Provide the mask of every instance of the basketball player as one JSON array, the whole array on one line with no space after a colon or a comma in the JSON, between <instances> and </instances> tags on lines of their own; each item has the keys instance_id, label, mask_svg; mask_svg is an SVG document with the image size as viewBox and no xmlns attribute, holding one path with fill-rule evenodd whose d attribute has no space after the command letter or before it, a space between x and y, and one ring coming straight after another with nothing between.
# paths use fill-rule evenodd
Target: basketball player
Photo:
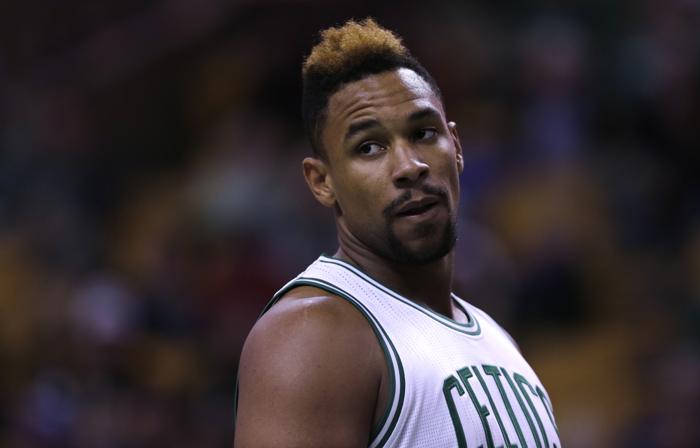
<instances>
[{"instance_id":1,"label":"basketball player","mask_svg":"<svg viewBox=\"0 0 700 448\"><path fill-rule=\"evenodd\" d=\"M399 38L370 19L326 30L303 66L303 116L314 154L303 161L303 171L311 192L321 204L334 210L340 247L333 256L321 256L275 295L245 342L240 364L235 447L560 447L550 401L542 385L507 333L485 313L451 293L462 152L455 123L446 120L440 92L431 75L412 57Z\"/></svg>"}]
</instances>

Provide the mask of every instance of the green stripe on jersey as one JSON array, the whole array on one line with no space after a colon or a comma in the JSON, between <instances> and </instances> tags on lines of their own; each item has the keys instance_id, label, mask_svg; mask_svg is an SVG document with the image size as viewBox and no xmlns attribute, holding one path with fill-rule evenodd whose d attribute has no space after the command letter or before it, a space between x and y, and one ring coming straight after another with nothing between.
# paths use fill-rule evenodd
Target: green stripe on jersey
<instances>
[{"instance_id":1,"label":"green stripe on jersey","mask_svg":"<svg viewBox=\"0 0 700 448\"><path fill-rule=\"evenodd\" d=\"M387 408L381 420L373 430L370 437L370 448L380 448L384 446L398 423L405 397L405 376L402 362L394 345L387 333L371 312L355 297L338 287L322 279L301 276L290 282L276 294L263 312L269 310L287 291L300 286L313 286L343 298L356 308L368 321L380 344L386 360L390 378L390 387L391 393Z\"/></svg>"},{"instance_id":2,"label":"green stripe on jersey","mask_svg":"<svg viewBox=\"0 0 700 448\"><path fill-rule=\"evenodd\" d=\"M481 328L473 313L471 313L456 300L452 294L454 303L465 313L469 320L469 323L460 323L446 317L436 312L401 295L373 279L368 275L357 268L341 260L325 256L321 256L318 261L322 263L336 265L352 273L360 279L385 293L391 297L423 313L431 318L452 329L465 334L478 337L481 333Z\"/></svg>"}]
</instances>

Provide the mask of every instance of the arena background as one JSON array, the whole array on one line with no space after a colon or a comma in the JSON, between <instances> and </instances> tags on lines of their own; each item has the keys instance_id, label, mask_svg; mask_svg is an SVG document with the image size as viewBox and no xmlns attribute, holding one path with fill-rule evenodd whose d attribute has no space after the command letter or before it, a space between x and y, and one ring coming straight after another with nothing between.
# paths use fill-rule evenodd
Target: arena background
<instances>
[{"instance_id":1,"label":"arena background","mask_svg":"<svg viewBox=\"0 0 700 448\"><path fill-rule=\"evenodd\" d=\"M370 15L397 32L442 86L449 116L457 122L466 156L455 289L464 297L491 313L513 334L551 394L565 447L700 447L700 191L698 184L700 137L700 6L698 0L433 2L169 0L23 1L4 3L0 11L0 447L228 447L233 441L233 398L238 359L243 339L272 293L320 254L336 249L331 215L313 201L302 180L300 159L309 152L299 117L300 65L322 27Z\"/></svg>"}]
</instances>

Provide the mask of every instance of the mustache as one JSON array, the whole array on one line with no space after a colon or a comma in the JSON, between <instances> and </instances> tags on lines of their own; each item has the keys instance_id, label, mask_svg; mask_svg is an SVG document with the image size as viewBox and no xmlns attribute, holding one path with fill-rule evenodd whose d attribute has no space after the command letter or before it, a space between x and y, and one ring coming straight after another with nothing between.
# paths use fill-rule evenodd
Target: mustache
<instances>
[{"instance_id":1,"label":"mustache","mask_svg":"<svg viewBox=\"0 0 700 448\"><path fill-rule=\"evenodd\" d=\"M412 190L406 190L398 197L393 200L383 211L383 215L387 218L392 217L399 208L405 203L411 200L412 196ZM418 190L427 195L438 196L444 201L447 202L448 195L446 189L439 187L425 184L420 186Z\"/></svg>"}]
</instances>

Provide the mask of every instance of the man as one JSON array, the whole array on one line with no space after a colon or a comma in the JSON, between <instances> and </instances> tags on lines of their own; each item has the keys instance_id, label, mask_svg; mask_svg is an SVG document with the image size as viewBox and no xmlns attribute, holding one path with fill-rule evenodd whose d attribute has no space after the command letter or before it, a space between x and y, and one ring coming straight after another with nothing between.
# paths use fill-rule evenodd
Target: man
<instances>
[{"instance_id":1,"label":"man","mask_svg":"<svg viewBox=\"0 0 700 448\"><path fill-rule=\"evenodd\" d=\"M340 247L334 256L322 256L276 294L246 340L240 362L235 447L559 447L560 443L547 393L506 332L484 313L451 293L460 175L464 165L455 123L446 121L440 93L435 81L393 34L370 20L326 30L303 66L303 117L315 155L303 161L304 176L312 193L321 204L334 210Z\"/></svg>"}]
</instances>

